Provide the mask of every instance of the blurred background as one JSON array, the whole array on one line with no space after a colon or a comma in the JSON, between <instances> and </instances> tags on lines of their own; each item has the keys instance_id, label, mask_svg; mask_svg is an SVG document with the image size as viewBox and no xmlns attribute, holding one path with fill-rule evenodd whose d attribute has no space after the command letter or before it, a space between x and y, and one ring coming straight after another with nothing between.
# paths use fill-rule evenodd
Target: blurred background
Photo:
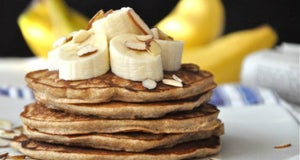
<instances>
[{"instance_id":1,"label":"blurred background","mask_svg":"<svg viewBox=\"0 0 300 160\"><path fill-rule=\"evenodd\" d=\"M265 23L270 24L276 31L279 38L277 43L288 42L300 43L300 19L299 0L250 0L239 0L237 1L223 0L226 17L224 34L243 29L246 29L258 26ZM135 10L144 20L149 26L153 26L156 24L171 11L178 1L179 0L151 0L147 1L135 0L112 0L108 1L90 0L86 1L80 0L65 0L69 5L84 14L88 17L92 17L99 9L103 9L106 11L110 9L118 9L124 6L129 6L135 9ZM2 20L1 26L2 36L0 46L1 46L0 57L10 57L14 56L23 57L28 57L33 55L26 44L22 36L19 28L17 24L17 18L22 11L30 4L30 0L1 0L0 2L1 22Z\"/></svg>"}]
</instances>

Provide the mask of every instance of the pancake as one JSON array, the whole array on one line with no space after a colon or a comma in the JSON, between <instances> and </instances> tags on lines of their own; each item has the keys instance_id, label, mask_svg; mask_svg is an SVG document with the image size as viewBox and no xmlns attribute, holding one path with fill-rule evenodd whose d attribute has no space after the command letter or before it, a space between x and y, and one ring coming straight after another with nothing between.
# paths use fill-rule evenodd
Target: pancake
<instances>
[{"instance_id":1,"label":"pancake","mask_svg":"<svg viewBox=\"0 0 300 160\"><path fill-rule=\"evenodd\" d=\"M30 128L24 125L24 133L28 138L40 141L52 143L62 144L70 146L78 146L95 148L113 150L120 150L132 152L140 152L151 149L156 148L169 148L177 144L191 141L196 140L208 138L212 136L221 136L224 132L224 127L222 123L211 130L195 132L190 133L174 134L153 134L137 132L133 133L126 133L104 134L97 133L92 134L74 135L63 135L47 134Z\"/></svg>"},{"instance_id":2,"label":"pancake","mask_svg":"<svg viewBox=\"0 0 300 160\"><path fill-rule=\"evenodd\" d=\"M187 99L161 102L141 103L117 102L115 101L107 103L98 103L94 104L90 103L82 104L83 103L78 104L66 103L59 103L52 101L45 101L37 96L36 99L42 103L49 108L60 110L70 113L85 115L92 115L97 116L102 118L119 119L136 119L153 118L157 118L162 117L168 113L181 111L192 110L200 105L205 102L209 101L213 91L209 91L200 95L195 96Z\"/></svg>"},{"instance_id":3,"label":"pancake","mask_svg":"<svg viewBox=\"0 0 300 160\"><path fill-rule=\"evenodd\" d=\"M173 72L164 72L164 78L171 78L174 73L177 76L182 79L184 84L183 87L176 87L164 84L159 81L155 89L150 90L143 87L141 82L132 81L120 78L111 72L105 74L97 77L85 80L69 81L59 79L57 71L40 70L27 73L25 77L27 84L34 92L37 97L46 101L50 101L60 103L100 103L113 101L134 102L152 102L174 100L183 99L195 96L208 91L216 87L212 74L206 71L197 70L198 66L191 64L183 64L180 70Z\"/></svg>"},{"instance_id":4,"label":"pancake","mask_svg":"<svg viewBox=\"0 0 300 160\"><path fill-rule=\"evenodd\" d=\"M83 160L81 159L90 160L96 160L100 159L107 160L120 160L129 159L133 160L138 159L148 160L159 159L168 159L172 160L183 159L188 159L204 157L215 154L219 152L221 148L220 140L219 137L213 136L207 139L189 142L180 144L168 149L156 149L150 150L143 152L134 152L114 151L99 149L93 149L87 148L66 146L35 141L27 138L26 136L15 137L11 144L12 147L29 156L36 159L53 160L61 159L68 160Z\"/></svg>"},{"instance_id":5,"label":"pancake","mask_svg":"<svg viewBox=\"0 0 300 160\"><path fill-rule=\"evenodd\" d=\"M47 108L42 103L32 103L27 105L21 115L21 119L24 124L39 131L52 134L77 134L94 133L92 132L101 133L132 132L139 131L144 132L148 132L156 134L165 133L172 133L195 132L206 130L222 123L217 119L219 111L215 106L208 104L204 104L191 111L185 111L172 113L158 119L105 119L94 116L85 116L68 113Z\"/></svg>"}]
</instances>

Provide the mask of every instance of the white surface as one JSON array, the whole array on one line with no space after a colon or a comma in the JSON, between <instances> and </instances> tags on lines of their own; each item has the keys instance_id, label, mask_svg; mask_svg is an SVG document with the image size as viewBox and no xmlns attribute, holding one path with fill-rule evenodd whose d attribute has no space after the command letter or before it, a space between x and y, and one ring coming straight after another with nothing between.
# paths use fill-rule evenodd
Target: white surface
<instances>
[{"instance_id":1,"label":"white surface","mask_svg":"<svg viewBox=\"0 0 300 160\"><path fill-rule=\"evenodd\" d=\"M222 160L252 160L256 159L261 160L284 160L282 159L298 160L297 154L299 154L299 126L293 118L282 107L276 106L267 106L240 107L235 107L221 108L220 119L225 123L225 134L221 137L223 145L221 152L217 155L212 156ZM23 110L23 106L31 102L29 101L0 97L1 104L0 107L0 119L6 119L11 121L16 125L21 124L19 117L20 112ZM291 142L292 146L284 149L275 149L274 146L284 144ZM7 149L0 149L0 154L7 151L13 154L18 153L11 149L5 148Z\"/></svg>"},{"instance_id":2,"label":"white surface","mask_svg":"<svg viewBox=\"0 0 300 160\"><path fill-rule=\"evenodd\" d=\"M0 74L1 76L0 81L0 85L4 85L21 86L25 86L25 84L24 77L27 72L34 70L47 68L47 63L45 60L36 58L0 58Z\"/></svg>"},{"instance_id":3,"label":"white surface","mask_svg":"<svg viewBox=\"0 0 300 160\"><path fill-rule=\"evenodd\" d=\"M291 158L297 160L299 159L299 126L293 118L282 108L278 106L250 106L252 107L234 108L221 108L220 117L225 125L225 134L222 138L223 142L223 148L221 152L217 157L223 160L225 159L232 160L276 160L289 159ZM274 146L288 143L292 144L292 146L284 149L275 149ZM294 156L298 154L298 158Z\"/></svg>"}]
</instances>

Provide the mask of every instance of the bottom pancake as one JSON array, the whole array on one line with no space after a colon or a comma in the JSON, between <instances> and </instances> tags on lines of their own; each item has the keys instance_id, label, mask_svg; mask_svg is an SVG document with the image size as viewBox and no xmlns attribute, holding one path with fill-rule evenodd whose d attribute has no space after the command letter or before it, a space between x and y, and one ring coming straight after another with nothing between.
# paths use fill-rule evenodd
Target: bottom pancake
<instances>
[{"instance_id":1,"label":"bottom pancake","mask_svg":"<svg viewBox=\"0 0 300 160\"><path fill-rule=\"evenodd\" d=\"M156 148L169 148L177 144L195 140L203 139L208 138L212 136L221 136L224 132L224 125L220 124L211 130L195 132L188 133L174 134L154 134L137 132L135 133L126 133L104 134L96 133L92 134L74 135L62 135L48 134L40 132L34 129L24 126L24 134L31 139L46 142L53 143L62 144L70 146L78 146L95 148L113 150L120 150L134 152L140 152L151 149Z\"/></svg>"},{"instance_id":2,"label":"bottom pancake","mask_svg":"<svg viewBox=\"0 0 300 160\"><path fill-rule=\"evenodd\" d=\"M81 159L90 160L94 160L99 159L108 160L141 159L145 160L162 159L174 159L172 160L181 159L187 159L204 157L215 154L219 152L221 148L220 138L216 136L201 140L184 143L175 146L171 148L165 149L155 149L137 153L120 151L114 151L98 149L92 149L77 147L73 147L40 142L28 139L26 136L21 136L16 138L11 142L12 147L29 156L33 158L49 160L57 159L72 160L83 160Z\"/></svg>"}]
</instances>

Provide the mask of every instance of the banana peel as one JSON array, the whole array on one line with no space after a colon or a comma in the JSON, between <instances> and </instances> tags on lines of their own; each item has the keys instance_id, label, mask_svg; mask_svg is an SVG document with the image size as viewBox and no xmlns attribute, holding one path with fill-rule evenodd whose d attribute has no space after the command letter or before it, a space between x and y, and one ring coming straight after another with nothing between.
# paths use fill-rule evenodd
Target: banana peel
<instances>
[{"instance_id":1,"label":"banana peel","mask_svg":"<svg viewBox=\"0 0 300 160\"><path fill-rule=\"evenodd\" d=\"M186 49L183 54L182 61L184 63L193 63L198 64L201 68L212 72L214 76L217 83L234 82L239 81L239 76L242 62L246 55L259 50L268 48L272 48L276 43L278 38L276 33L272 27L268 25L263 25L258 27L250 29L242 30L231 33L221 37L207 45Z\"/></svg>"},{"instance_id":2,"label":"banana peel","mask_svg":"<svg viewBox=\"0 0 300 160\"><path fill-rule=\"evenodd\" d=\"M204 45L214 40L219 37L223 34L224 27L225 15L224 7L221 0L180 0L173 10L163 19L159 22L156 26L164 32L172 37L177 40L181 40L185 42L185 48L187 48Z\"/></svg>"},{"instance_id":3,"label":"banana peel","mask_svg":"<svg viewBox=\"0 0 300 160\"><path fill-rule=\"evenodd\" d=\"M73 31L86 27L88 23L89 19L73 9L68 7L66 3L62 0L33 0L26 10L20 14L17 20L18 25L25 40L27 44L31 50L36 56L40 57L47 58L48 51L52 49L52 45L55 40L63 36L68 34Z\"/></svg>"}]
</instances>

